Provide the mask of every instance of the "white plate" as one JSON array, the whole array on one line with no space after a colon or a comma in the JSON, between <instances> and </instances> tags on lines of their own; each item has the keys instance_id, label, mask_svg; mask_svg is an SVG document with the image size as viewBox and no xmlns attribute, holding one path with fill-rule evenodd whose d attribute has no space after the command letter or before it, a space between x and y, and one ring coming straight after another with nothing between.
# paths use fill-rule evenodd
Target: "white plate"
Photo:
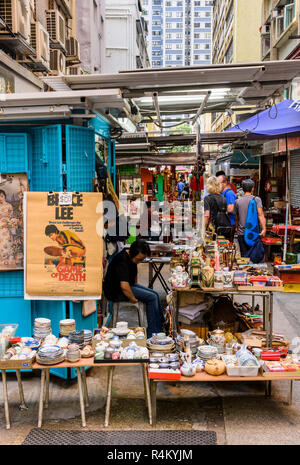
<instances>
[{"instance_id":1,"label":"white plate","mask_svg":"<svg viewBox=\"0 0 300 465\"><path fill-rule=\"evenodd\" d=\"M115 329L111 329L111 333L112 332L117 335L119 336L123 336L127 335L130 331L130 329L121 329L113 328Z\"/></svg>"}]
</instances>

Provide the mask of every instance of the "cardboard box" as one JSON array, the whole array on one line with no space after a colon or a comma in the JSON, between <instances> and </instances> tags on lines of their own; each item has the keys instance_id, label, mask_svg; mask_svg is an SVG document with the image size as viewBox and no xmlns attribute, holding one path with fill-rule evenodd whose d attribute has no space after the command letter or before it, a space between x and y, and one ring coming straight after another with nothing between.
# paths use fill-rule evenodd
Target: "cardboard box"
<instances>
[{"instance_id":1,"label":"cardboard box","mask_svg":"<svg viewBox=\"0 0 300 465\"><path fill-rule=\"evenodd\" d=\"M35 360L35 356L31 359L25 360L0 360L0 370L4 370L27 369L31 369L33 364Z\"/></svg>"}]
</instances>

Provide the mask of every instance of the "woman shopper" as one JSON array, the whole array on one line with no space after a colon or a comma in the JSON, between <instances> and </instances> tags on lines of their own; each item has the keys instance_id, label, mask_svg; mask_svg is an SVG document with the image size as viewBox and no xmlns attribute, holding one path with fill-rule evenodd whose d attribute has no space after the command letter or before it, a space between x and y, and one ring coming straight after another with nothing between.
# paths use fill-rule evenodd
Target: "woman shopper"
<instances>
[{"instance_id":1,"label":"woman shopper","mask_svg":"<svg viewBox=\"0 0 300 465\"><path fill-rule=\"evenodd\" d=\"M230 220L227 213L227 203L225 197L221 193L221 186L219 180L215 176L211 176L208 180L206 184L206 188L208 195L204 199L204 216L205 228L206 230L210 222L211 222L215 229L216 235L224 235L225 237L229 237L231 233L231 227Z\"/></svg>"}]
</instances>

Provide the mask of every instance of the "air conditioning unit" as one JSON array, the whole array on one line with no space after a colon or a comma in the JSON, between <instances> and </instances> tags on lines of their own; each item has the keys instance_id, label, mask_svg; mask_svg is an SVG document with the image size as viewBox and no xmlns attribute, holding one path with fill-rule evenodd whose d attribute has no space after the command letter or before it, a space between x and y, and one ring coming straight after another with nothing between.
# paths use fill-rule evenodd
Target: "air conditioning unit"
<instances>
[{"instance_id":1,"label":"air conditioning unit","mask_svg":"<svg viewBox=\"0 0 300 465\"><path fill-rule=\"evenodd\" d=\"M36 50L36 62L41 63L48 69L50 64L50 52L49 39L49 35L45 28L39 22L35 22L31 24L31 43L32 47Z\"/></svg>"},{"instance_id":2,"label":"air conditioning unit","mask_svg":"<svg viewBox=\"0 0 300 465\"><path fill-rule=\"evenodd\" d=\"M47 28L50 38L53 42L51 45L52 48L61 48L65 49L66 43L66 25L64 17L60 14L58 10L47 10L46 12L47 24Z\"/></svg>"},{"instance_id":3,"label":"air conditioning unit","mask_svg":"<svg viewBox=\"0 0 300 465\"><path fill-rule=\"evenodd\" d=\"M266 24L264 24L261 28L261 34L269 34L270 32L270 25Z\"/></svg>"},{"instance_id":4,"label":"air conditioning unit","mask_svg":"<svg viewBox=\"0 0 300 465\"><path fill-rule=\"evenodd\" d=\"M75 66L71 66L67 67L67 75L82 75L83 73L83 72L82 68L78 65L73 65Z\"/></svg>"},{"instance_id":5,"label":"air conditioning unit","mask_svg":"<svg viewBox=\"0 0 300 465\"><path fill-rule=\"evenodd\" d=\"M61 50L53 49L55 50L50 50L50 70L51 75L57 75L55 76L61 75L65 75L66 73L66 58L64 54Z\"/></svg>"},{"instance_id":6,"label":"air conditioning unit","mask_svg":"<svg viewBox=\"0 0 300 465\"><path fill-rule=\"evenodd\" d=\"M80 60L80 48L78 40L73 37L71 37L66 40L66 54L67 58L77 59Z\"/></svg>"},{"instance_id":7,"label":"air conditioning unit","mask_svg":"<svg viewBox=\"0 0 300 465\"><path fill-rule=\"evenodd\" d=\"M30 42L30 32L31 28L30 23L31 18L30 5L30 0L0 0L0 15L4 20L14 34L20 34L26 41Z\"/></svg>"}]
</instances>

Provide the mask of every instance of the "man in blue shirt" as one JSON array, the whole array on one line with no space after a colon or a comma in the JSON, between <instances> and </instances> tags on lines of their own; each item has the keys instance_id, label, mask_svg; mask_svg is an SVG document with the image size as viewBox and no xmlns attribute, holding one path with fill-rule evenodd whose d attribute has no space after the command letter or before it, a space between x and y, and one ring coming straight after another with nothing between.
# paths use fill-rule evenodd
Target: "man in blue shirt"
<instances>
[{"instance_id":1,"label":"man in blue shirt","mask_svg":"<svg viewBox=\"0 0 300 465\"><path fill-rule=\"evenodd\" d=\"M221 185L221 188L222 194L225 198L227 203L227 211L231 224L232 228L232 232L231 243L232 241L234 236L235 226L235 218L234 209L235 201L237 198L236 194L233 191L228 181L228 179L226 175L219 175L218 179Z\"/></svg>"},{"instance_id":2,"label":"man in blue shirt","mask_svg":"<svg viewBox=\"0 0 300 465\"><path fill-rule=\"evenodd\" d=\"M180 178L182 179L178 182L177 187L178 194L178 198L181 198L181 195L184 188L185 187L184 178Z\"/></svg>"}]
</instances>

